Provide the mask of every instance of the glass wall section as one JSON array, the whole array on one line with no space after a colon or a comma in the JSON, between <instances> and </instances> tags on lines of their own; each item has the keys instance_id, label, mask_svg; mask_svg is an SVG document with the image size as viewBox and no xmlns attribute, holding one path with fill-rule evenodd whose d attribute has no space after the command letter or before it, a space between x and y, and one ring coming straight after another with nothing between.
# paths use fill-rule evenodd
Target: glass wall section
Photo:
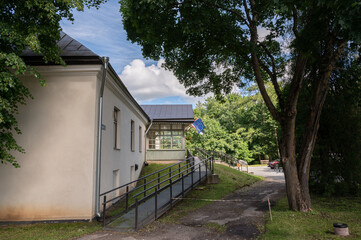
<instances>
[{"instance_id":1,"label":"glass wall section","mask_svg":"<svg viewBox=\"0 0 361 240\"><path fill-rule=\"evenodd\" d=\"M154 124L151 128L148 134L148 145L149 149L176 149L174 150L184 149L184 125L182 124Z\"/></svg>"}]
</instances>

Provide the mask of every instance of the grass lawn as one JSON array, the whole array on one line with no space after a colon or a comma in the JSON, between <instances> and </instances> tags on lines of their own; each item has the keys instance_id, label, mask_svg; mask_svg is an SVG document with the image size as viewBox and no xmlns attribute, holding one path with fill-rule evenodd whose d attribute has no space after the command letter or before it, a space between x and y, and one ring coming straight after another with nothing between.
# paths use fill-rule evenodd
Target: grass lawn
<instances>
[{"instance_id":1,"label":"grass lawn","mask_svg":"<svg viewBox=\"0 0 361 240\"><path fill-rule=\"evenodd\" d=\"M0 226L0 239L13 240L63 240L77 237L94 232L101 229L101 224L94 222L77 222L75 223L44 223L25 225L18 225Z\"/></svg>"},{"instance_id":2,"label":"grass lawn","mask_svg":"<svg viewBox=\"0 0 361 240\"><path fill-rule=\"evenodd\" d=\"M215 169L214 173L219 175L220 183L216 184L202 185L195 188L196 189L187 194L186 198L193 198L188 200L186 199L181 201L164 216L158 220L162 222L177 223L179 219L190 211L211 203L211 201L194 200L194 198L199 199L213 199L215 200L220 199L240 188L250 185L253 183L263 179L262 177L255 176L247 174L220 164L215 164Z\"/></svg>"},{"instance_id":3,"label":"grass lawn","mask_svg":"<svg viewBox=\"0 0 361 240\"><path fill-rule=\"evenodd\" d=\"M312 197L313 211L306 213L296 212L288 210L288 203L286 198L283 199L272 209L273 221L268 218L266 226L266 233L260 237L260 239L271 240L277 240L290 239L294 240L317 239L321 240L326 239L361 239L361 198L351 198L339 197L325 198L314 196ZM348 224L349 231L351 236L347 237L341 237L333 235L333 223L344 223Z\"/></svg>"}]
</instances>

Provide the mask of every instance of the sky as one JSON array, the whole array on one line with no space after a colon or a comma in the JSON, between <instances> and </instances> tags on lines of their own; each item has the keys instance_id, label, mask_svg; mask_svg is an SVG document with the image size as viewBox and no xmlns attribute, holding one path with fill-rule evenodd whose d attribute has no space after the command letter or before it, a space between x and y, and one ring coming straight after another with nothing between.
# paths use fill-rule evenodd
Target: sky
<instances>
[{"instance_id":1,"label":"sky","mask_svg":"<svg viewBox=\"0 0 361 240\"><path fill-rule=\"evenodd\" d=\"M64 32L81 43L100 56L108 56L111 64L135 99L141 104L184 104L189 103L194 105L199 101L204 101L204 97L195 97L187 95L184 86L180 84L172 72L161 67L164 60L155 61L151 59L145 59L142 55L141 47L128 41L126 32L123 28L121 15L119 11L120 5L117 0L110 0L100 6L99 10L94 8L86 9L82 12L74 11L74 21L62 20L61 25Z\"/></svg>"}]
</instances>

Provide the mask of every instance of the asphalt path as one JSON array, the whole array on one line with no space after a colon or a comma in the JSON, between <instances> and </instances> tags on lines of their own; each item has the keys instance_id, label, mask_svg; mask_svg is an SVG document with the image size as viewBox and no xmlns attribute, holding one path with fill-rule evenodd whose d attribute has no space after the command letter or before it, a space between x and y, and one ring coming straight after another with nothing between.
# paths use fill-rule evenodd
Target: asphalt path
<instances>
[{"instance_id":1,"label":"asphalt path","mask_svg":"<svg viewBox=\"0 0 361 240\"><path fill-rule=\"evenodd\" d=\"M249 167L249 173L256 175L265 177L265 180L256 183L248 187L239 190L223 198L223 201L216 201L201 208L191 212L181 218L178 224L161 223L157 221L151 224L151 227L146 227L136 232L128 233L112 231L99 231L95 233L78 238L78 240L117 240L121 239L130 240L138 240L142 239L151 240L158 240L209 239L254 239L262 233L265 223L265 217L268 210L268 200L269 198L272 206L282 197L285 195L285 184L283 172L274 171L267 167ZM211 224L217 224L224 227L226 231L218 231L208 227Z\"/></svg>"}]
</instances>

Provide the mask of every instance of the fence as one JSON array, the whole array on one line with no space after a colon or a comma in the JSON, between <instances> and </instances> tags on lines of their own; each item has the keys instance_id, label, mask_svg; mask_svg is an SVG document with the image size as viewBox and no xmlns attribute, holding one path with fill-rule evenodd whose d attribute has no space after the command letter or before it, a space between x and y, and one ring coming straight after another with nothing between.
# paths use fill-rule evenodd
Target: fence
<instances>
[{"instance_id":1,"label":"fence","mask_svg":"<svg viewBox=\"0 0 361 240\"><path fill-rule=\"evenodd\" d=\"M172 207L174 199L180 196L184 196L185 192L192 188L207 178L209 174L214 172L214 161L212 156L208 157L195 164L195 158L193 156L165 168L113 189L103 193L100 195L103 199L103 214L102 212L103 227L113 219L122 215L135 208L134 228L137 229L139 221L138 217L139 215L139 205L153 198L154 198L154 218L158 219L158 208L163 207L157 205L158 195L164 191L169 191L169 200L166 204ZM115 215L107 217L108 206L116 203L118 207ZM181 191L175 196L173 192L173 188L175 184L179 187L181 183ZM124 193L112 197L109 195L116 195L122 190ZM187 180L187 187L185 187L185 180ZM189 151L186 155L190 155ZM199 174L196 177L195 174Z\"/></svg>"},{"instance_id":2,"label":"fence","mask_svg":"<svg viewBox=\"0 0 361 240\"><path fill-rule=\"evenodd\" d=\"M204 157L213 156L214 159L217 159L226 163L230 166L237 166L239 170L243 170L241 166L246 165L247 169L247 173L248 171L248 163L242 160L239 160L232 156L233 155L226 154L222 152L216 151L207 151L203 149L199 148L196 148L195 151L200 154Z\"/></svg>"}]
</instances>

